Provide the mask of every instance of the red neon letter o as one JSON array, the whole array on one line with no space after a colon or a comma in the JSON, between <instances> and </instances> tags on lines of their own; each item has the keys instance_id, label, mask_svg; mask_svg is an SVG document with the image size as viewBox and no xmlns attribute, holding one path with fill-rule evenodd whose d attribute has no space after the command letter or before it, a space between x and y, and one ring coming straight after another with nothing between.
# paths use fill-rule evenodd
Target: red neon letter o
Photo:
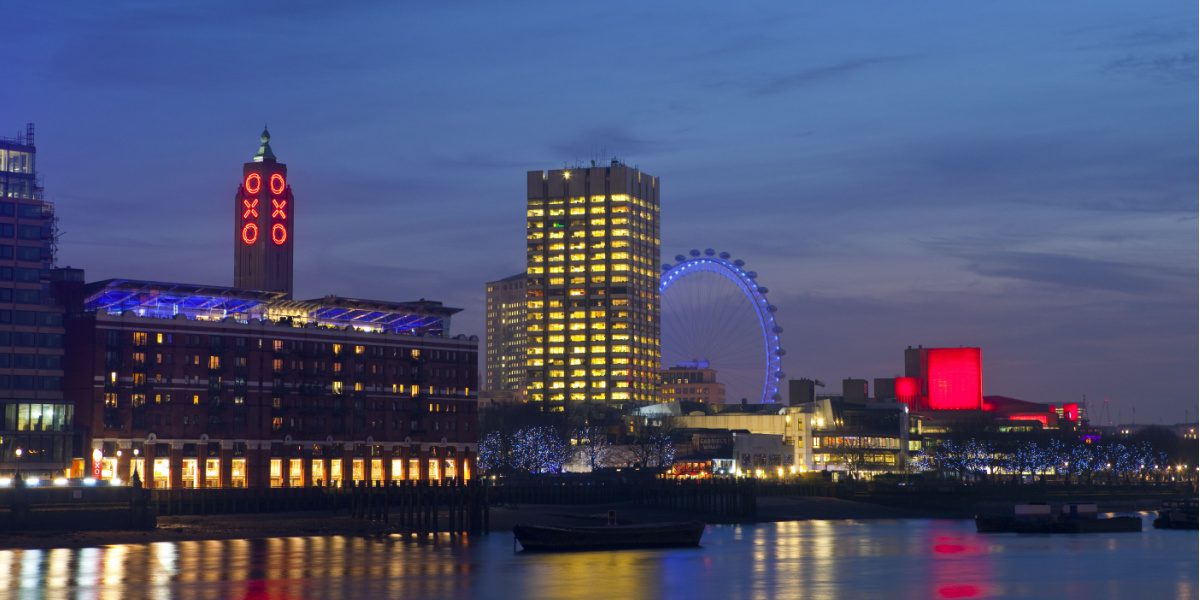
<instances>
[{"instance_id":1,"label":"red neon letter o","mask_svg":"<svg viewBox=\"0 0 1200 600\"><path fill-rule=\"evenodd\" d=\"M283 245L287 240L288 235L286 227L281 223L277 223L272 226L271 235L272 240L275 245Z\"/></svg>"},{"instance_id":2,"label":"red neon letter o","mask_svg":"<svg viewBox=\"0 0 1200 600\"><path fill-rule=\"evenodd\" d=\"M259 232L258 226L254 222L249 222L244 225L241 232L241 236L242 240L245 245L253 245L257 240Z\"/></svg>"},{"instance_id":3,"label":"red neon letter o","mask_svg":"<svg viewBox=\"0 0 1200 600\"><path fill-rule=\"evenodd\" d=\"M286 186L285 178L280 173L273 173L270 178L270 186L271 192L275 195L282 195Z\"/></svg>"},{"instance_id":4,"label":"red neon letter o","mask_svg":"<svg viewBox=\"0 0 1200 600\"><path fill-rule=\"evenodd\" d=\"M261 189L261 176L257 173L251 173L246 176L244 183L244 186L248 194L258 194Z\"/></svg>"}]
</instances>

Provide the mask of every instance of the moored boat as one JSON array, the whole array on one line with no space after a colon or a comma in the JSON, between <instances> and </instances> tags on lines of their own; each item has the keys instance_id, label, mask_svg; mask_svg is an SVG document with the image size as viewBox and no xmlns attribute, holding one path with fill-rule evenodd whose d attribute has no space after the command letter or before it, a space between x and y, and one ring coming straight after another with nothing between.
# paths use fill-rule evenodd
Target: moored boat
<instances>
[{"instance_id":1,"label":"moored boat","mask_svg":"<svg viewBox=\"0 0 1200 600\"><path fill-rule=\"evenodd\" d=\"M1141 517L1131 516L1117 516L1106 518L1100 518L1095 504L1070 503L1062 505L1056 512L1049 504L1024 504L1008 505L1007 510L982 512L976 516L977 531L981 533L1001 533L1005 532L1026 533L1099 533L1140 532L1143 526Z\"/></svg>"},{"instance_id":2,"label":"moored boat","mask_svg":"<svg viewBox=\"0 0 1200 600\"><path fill-rule=\"evenodd\" d=\"M1200 515L1200 504L1194 497L1189 499L1171 500L1164 501L1153 524L1154 528L1165 529L1198 529L1198 523Z\"/></svg>"},{"instance_id":3,"label":"moored boat","mask_svg":"<svg viewBox=\"0 0 1200 600\"><path fill-rule=\"evenodd\" d=\"M705 527L701 522L679 522L629 525L587 526L583 527L571 526L514 525L515 538L526 552L619 549L681 547L698 546Z\"/></svg>"}]
</instances>

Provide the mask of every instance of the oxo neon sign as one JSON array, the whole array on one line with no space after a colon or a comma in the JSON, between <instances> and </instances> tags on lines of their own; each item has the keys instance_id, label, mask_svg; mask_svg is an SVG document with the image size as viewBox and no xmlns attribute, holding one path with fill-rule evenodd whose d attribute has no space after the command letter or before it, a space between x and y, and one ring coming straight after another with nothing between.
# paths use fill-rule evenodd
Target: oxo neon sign
<instances>
[{"instance_id":1,"label":"oxo neon sign","mask_svg":"<svg viewBox=\"0 0 1200 600\"><path fill-rule=\"evenodd\" d=\"M289 237L288 229L290 208L289 200L286 195L287 183L283 173L273 173L268 177L267 188L270 193L270 204L261 206L262 211L270 210L269 236L274 245L281 246L287 242ZM243 188L245 195L241 200L241 227L240 234L243 244L250 246L258 242L260 232L260 198L256 197L263 190L263 176L255 172L246 175L243 182Z\"/></svg>"}]
</instances>

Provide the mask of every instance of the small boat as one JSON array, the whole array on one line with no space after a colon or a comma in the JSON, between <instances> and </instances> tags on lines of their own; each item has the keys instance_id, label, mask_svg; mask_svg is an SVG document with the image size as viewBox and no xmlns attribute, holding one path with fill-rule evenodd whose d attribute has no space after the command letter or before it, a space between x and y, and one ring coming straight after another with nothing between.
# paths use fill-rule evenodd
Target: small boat
<instances>
[{"instance_id":1,"label":"small boat","mask_svg":"<svg viewBox=\"0 0 1200 600\"><path fill-rule=\"evenodd\" d=\"M1200 502L1196 498L1163 501L1162 506L1158 512L1158 516L1153 523L1154 527L1160 529L1198 529L1198 517L1200 517Z\"/></svg>"},{"instance_id":2,"label":"small boat","mask_svg":"<svg viewBox=\"0 0 1200 600\"><path fill-rule=\"evenodd\" d=\"M1005 532L1026 533L1102 533L1139 532L1143 529L1141 517L1131 516L1116 516L1108 518L1099 518L1095 504L1084 504L1072 503L1061 506L1058 511L1053 511L1051 506L1046 504L1022 504L1010 505L1007 510L982 512L976 516L977 531L981 533L1001 533Z\"/></svg>"},{"instance_id":3,"label":"small boat","mask_svg":"<svg viewBox=\"0 0 1200 600\"><path fill-rule=\"evenodd\" d=\"M657 523L630 525L582 526L562 526L518 525L514 526L515 537L525 551L533 552L649 548L690 547L698 546L706 524L699 522L678 522L674 523Z\"/></svg>"}]
</instances>

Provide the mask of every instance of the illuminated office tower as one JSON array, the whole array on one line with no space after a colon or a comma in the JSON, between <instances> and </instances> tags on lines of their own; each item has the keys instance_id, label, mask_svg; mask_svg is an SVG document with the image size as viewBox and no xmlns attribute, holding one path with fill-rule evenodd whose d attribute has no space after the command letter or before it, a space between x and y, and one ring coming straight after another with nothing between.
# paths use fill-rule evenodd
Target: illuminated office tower
<instances>
[{"instance_id":1,"label":"illuminated office tower","mask_svg":"<svg viewBox=\"0 0 1200 600\"><path fill-rule=\"evenodd\" d=\"M568 402L590 401L615 403L657 401L660 355L658 268L660 263L659 180L614 160L611 165L529 172L527 200L527 397L530 402L543 402L548 410L557 410Z\"/></svg>"},{"instance_id":2,"label":"illuminated office tower","mask_svg":"<svg viewBox=\"0 0 1200 600\"><path fill-rule=\"evenodd\" d=\"M498 401L513 401L517 399L525 378L525 348L526 274L520 273L500 280L488 282L486 286L486 364L483 390L489 398Z\"/></svg>"},{"instance_id":3,"label":"illuminated office tower","mask_svg":"<svg viewBox=\"0 0 1200 600\"><path fill-rule=\"evenodd\" d=\"M63 397L63 311L49 293L50 283L58 278L83 278L80 270L54 269L56 228L54 205L44 198L35 163L37 153L33 125L29 123L23 133L11 138L0 138L0 477L12 477L19 467L27 477L57 475L70 463L76 448L72 399Z\"/></svg>"}]
</instances>

